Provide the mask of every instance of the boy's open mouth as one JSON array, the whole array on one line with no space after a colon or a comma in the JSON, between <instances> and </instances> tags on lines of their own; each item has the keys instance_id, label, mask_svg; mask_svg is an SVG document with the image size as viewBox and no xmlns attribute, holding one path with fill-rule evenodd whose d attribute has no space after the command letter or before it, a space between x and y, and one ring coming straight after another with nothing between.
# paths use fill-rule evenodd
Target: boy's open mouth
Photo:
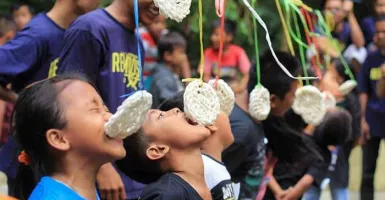
<instances>
[{"instance_id":1,"label":"boy's open mouth","mask_svg":"<svg viewBox=\"0 0 385 200\"><path fill-rule=\"evenodd\" d=\"M185 117L186 120L189 124L195 126L199 124L193 121L187 117Z\"/></svg>"}]
</instances>

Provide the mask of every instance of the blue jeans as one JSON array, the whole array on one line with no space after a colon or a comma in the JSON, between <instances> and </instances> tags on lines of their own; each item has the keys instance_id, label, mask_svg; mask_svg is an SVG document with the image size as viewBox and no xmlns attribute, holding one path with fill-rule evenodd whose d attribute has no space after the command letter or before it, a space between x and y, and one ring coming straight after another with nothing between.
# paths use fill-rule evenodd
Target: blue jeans
<instances>
[{"instance_id":1,"label":"blue jeans","mask_svg":"<svg viewBox=\"0 0 385 200\"><path fill-rule=\"evenodd\" d=\"M332 197L333 200L349 200L350 198L349 193L349 189L347 188L337 188L332 186L334 185L330 184L330 189ZM321 189L317 187L313 186L303 195L303 196L302 200L319 200L321 195Z\"/></svg>"}]
</instances>

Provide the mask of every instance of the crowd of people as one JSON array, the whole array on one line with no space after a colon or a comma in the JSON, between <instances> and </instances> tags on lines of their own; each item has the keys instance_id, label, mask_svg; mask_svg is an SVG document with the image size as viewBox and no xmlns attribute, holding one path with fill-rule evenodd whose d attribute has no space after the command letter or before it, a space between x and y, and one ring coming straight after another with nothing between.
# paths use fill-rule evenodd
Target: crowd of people
<instances>
[{"instance_id":1,"label":"crowd of people","mask_svg":"<svg viewBox=\"0 0 385 200\"><path fill-rule=\"evenodd\" d=\"M135 36L134 0L115 0L105 8L98 8L99 0L56 0L51 10L37 14L29 4L21 3L12 5L9 13L0 15L0 199L105 199L110 200L131 199L186 199L260 200L265 199L292 200L299 199L308 200L319 199L325 188L330 188L333 200L349 200L349 159L352 149L362 145L362 161L361 200L374 200L374 180L381 141L385 135L385 0L374 0L372 14L359 23L353 11L353 2L349 0L323 0L322 11L334 14L333 42L316 29L314 39L316 52L308 50L306 72L309 76L322 75L322 79L314 80L310 83L321 91L330 93L337 101L337 107L328 109L321 123L317 126L308 124L292 109L296 91L302 83L285 75L270 51L260 55L260 83L269 91L271 111L266 120L260 121L249 115L249 93L257 86L255 59L250 59L243 48L233 43L238 23L225 19L223 34L223 56L218 63L222 31L220 19L212 22L210 45L204 52L204 66L191 66L188 58L187 42L183 34L168 29L166 20L152 0L138 0L140 39ZM235 93L235 104L230 116L222 112L212 126L199 125L186 118L184 111L184 78L190 78L195 69L204 71L204 82L217 77L225 81ZM139 131L124 139L112 138L105 134L104 125L125 99L120 97L140 89L139 62L143 68L144 89L153 95L153 105ZM287 52L276 50L276 56L293 76L305 76L298 58ZM340 85L351 79L346 70L351 71L358 84L354 90L343 94L339 89ZM311 59L318 59L325 68L320 72L313 69ZM339 48L330 48L331 43L337 43ZM1 184L5 179L6 187ZM341 61L340 54L346 62Z\"/></svg>"}]
</instances>

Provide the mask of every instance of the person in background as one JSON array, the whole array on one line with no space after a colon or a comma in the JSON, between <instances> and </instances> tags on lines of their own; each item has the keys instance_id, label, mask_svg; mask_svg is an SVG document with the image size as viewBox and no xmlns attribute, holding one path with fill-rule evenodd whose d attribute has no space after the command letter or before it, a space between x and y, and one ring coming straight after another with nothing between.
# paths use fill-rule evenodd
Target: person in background
<instances>
[{"instance_id":1,"label":"person in background","mask_svg":"<svg viewBox=\"0 0 385 200\"><path fill-rule=\"evenodd\" d=\"M12 103L1 100L0 101L0 128L1 126L0 133L0 147L5 144L8 138L9 133L10 135L9 129L11 114L11 113L13 109L13 105ZM17 31L16 26L11 17L6 16L4 15L0 15L0 46L1 46L10 40L15 36L16 32Z\"/></svg>"},{"instance_id":2,"label":"person in background","mask_svg":"<svg viewBox=\"0 0 385 200\"><path fill-rule=\"evenodd\" d=\"M32 19L34 16L34 12L32 7L26 3L20 2L22 3L15 3L10 6L10 12L17 26L18 31L22 30Z\"/></svg>"},{"instance_id":3,"label":"person in background","mask_svg":"<svg viewBox=\"0 0 385 200\"><path fill-rule=\"evenodd\" d=\"M361 124L362 140L364 141L363 150L361 192L361 200L373 200L374 196L374 178L378 155L379 153L380 143L385 137L385 124L383 119L385 119L385 100L379 98L376 94L376 89L378 81L382 79L382 67L384 66L385 58L384 54L385 46L385 15L376 16L376 21L375 25L376 29L376 33L374 37L374 43L378 48L375 52L371 52L367 58L360 71L358 77L358 86L360 94L360 101L362 113Z\"/></svg>"},{"instance_id":4,"label":"person in background","mask_svg":"<svg viewBox=\"0 0 385 200\"><path fill-rule=\"evenodd\" d=\"M362 21L361 25L363 32L365 40L365 41L368 51L372 52L376 50L377 48L373 42L373 39L375 35L375 20L376 16L383 15L385 14L385 0L376 0L374 1L373 16L369 16L364 18Z\"/></svg>"},{"instance_id":5,"label":"person in background","mask_svg":"<svg viewBox=\"0 0 385 200\"><path fill-rule=\"evenodd\" d=\"M335 24L335 28L332 34L334 38L338 40L339 46L339 51L342 52L352 43L357 49L364 47L365 43L364 37L361 29L353 11L353 7L354 3L352 0L324 0L322 3L322 8L326 11L331 12L334 16ZM347 19L347 21L344 20Z\"/></svg>"},{"instance_id":6,"label":"person in background","mask_svg":"<svg viewBox=\"0 0 385 200\"><path fill-rule=\"evenodd\" d=\"M146 90L149 90L151 84L153 79L152 72L156 66L158 62L159 54L158 44L161 36L166 34L170 31L167 30L166 18L162 15L159 15L153 22L153 23L147 26L143 26L139 29L143 44L145 53L144 64L144 82ZM178 76L185 78L191 77L191 72L190 65L188 62L183 64L181 69L178 73Z\"/></svg>"},{"instance_id":7,"label":"person in background","mask_svg":"<svg viewBox=\"0 0 385 200\"><path fill-rule=\"evenodd\" d=\"M385 66L383 66L382 69L382 77L377 84L377 95L382 98L385 98Z\"/></svg>"},{"instance_id":8,"label":"person in background","mask_svg":"<svg viewBox=\"0 0 385 200\"><path fill-rule=\"evenodd\" d=\"M57 0L51 10L46 13L41 13L37 15L29 22L25 28L18 32L14 38L0 47L0 98L6 101L15 102L17 98L17 93L30 84L47 78L52 71L57 68L57 63L59 59L60 52L63 42L65 31L74 20L80 15L95 9L99 4L99 0L83 0L67 1ZM17 157L17 145L13 137L10 136L0 152L0 171L7 173L9 183L15 179L17 166L18 166ZM12 90L6 87L12 86ZM12 191L12 185L10 185L10 191Z\"/></svg>"},{"instance_id":9,"label":"person in background","mask_svg":"<svg viewBox=\"0 0 385 200\"><path fill-rule=\"evenodd\" d=\"M76 20L66 32L64 38L64 44L60 54L60 60L57 72L58 74L70 71L80 72L86 74L93 82L96 86L107 107L114 113L124 100L120 95L129 94L140 88L140 76L138 68L138 63L144 61L138 59L138 52L145 56L141 39L136 37L135 31L134 4L134 0L114 0L108 7L98 9L80 17ZM101 167L97 179L99 190L101 194L101 198L122 199L137 199L145 186L130 179L122 173L116 170L112 164L106 164ZM138 0L139 12L139 22L146 26L150 26L159 14L159 8L157 8L152 0ZM140 44L138 48L138 41Z\"/></svg>"},{"instance_id":10,"label":"person in background","mask_svg":"<svg viewBox=\"0 0 385 200\"><path fill-rule=\"evenodd\" d=\"M241 108L246 109L247 107L246 103L247 93L247 85L249 78L249 72L251 64L250 61L243 48L232 43L236 34L236 22L229 20L225 20L224 31L223 55L220 68L221 70L219 78L222 79L230 85L236 95L236 102ZM198 66L198 75L200 72L201 67L204 67L204 79L206 82L213 78L217 76L218 64L219 49L220 39L220 20L213 21L211 36L211 40L212 46L204 50L204 66Z\"/></svg>"},{"instance_id":11,"label":"person in background","mask_svg":"<svg viewBox=\"0 0 385 200\"><path fill-rule=\"evenodd\" d=\"M159 56L158 64L154 66L152 70L152 74L153 80L150 87L149 91L153 96L153 103L152 107L156 108L165 100L169 99L173 97L177 94L184 89L183 85L179 77L180 72L185 64L188 63L186 52L186 41L183 36L176 32L170 32L160 37L158 42Z\"/></svg>"}]
</instances>

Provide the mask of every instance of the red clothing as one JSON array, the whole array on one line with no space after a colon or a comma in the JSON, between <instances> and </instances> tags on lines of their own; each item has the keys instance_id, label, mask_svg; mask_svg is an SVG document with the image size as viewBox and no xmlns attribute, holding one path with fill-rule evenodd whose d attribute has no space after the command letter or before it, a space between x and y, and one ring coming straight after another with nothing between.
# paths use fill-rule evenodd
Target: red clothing
<instances>
[{"instance_id":1,"label":"red clothing","mask_svg":"<svg viewBox=\"0 0 385 200\"><path fill-rule=\"evenodd\" d=\"M240 47L236 45L229 45L227 51L224 52L221 63L221 71L220 78L228 78L233 81L238 79L239 73L248 73L251 66L250 61L244 50ZM214 77L217 73L218 51L216 51L212 48L207 48L204 53L205 62L204 67L204 73L211 73Z\"/></svg>"}]
</instances>

